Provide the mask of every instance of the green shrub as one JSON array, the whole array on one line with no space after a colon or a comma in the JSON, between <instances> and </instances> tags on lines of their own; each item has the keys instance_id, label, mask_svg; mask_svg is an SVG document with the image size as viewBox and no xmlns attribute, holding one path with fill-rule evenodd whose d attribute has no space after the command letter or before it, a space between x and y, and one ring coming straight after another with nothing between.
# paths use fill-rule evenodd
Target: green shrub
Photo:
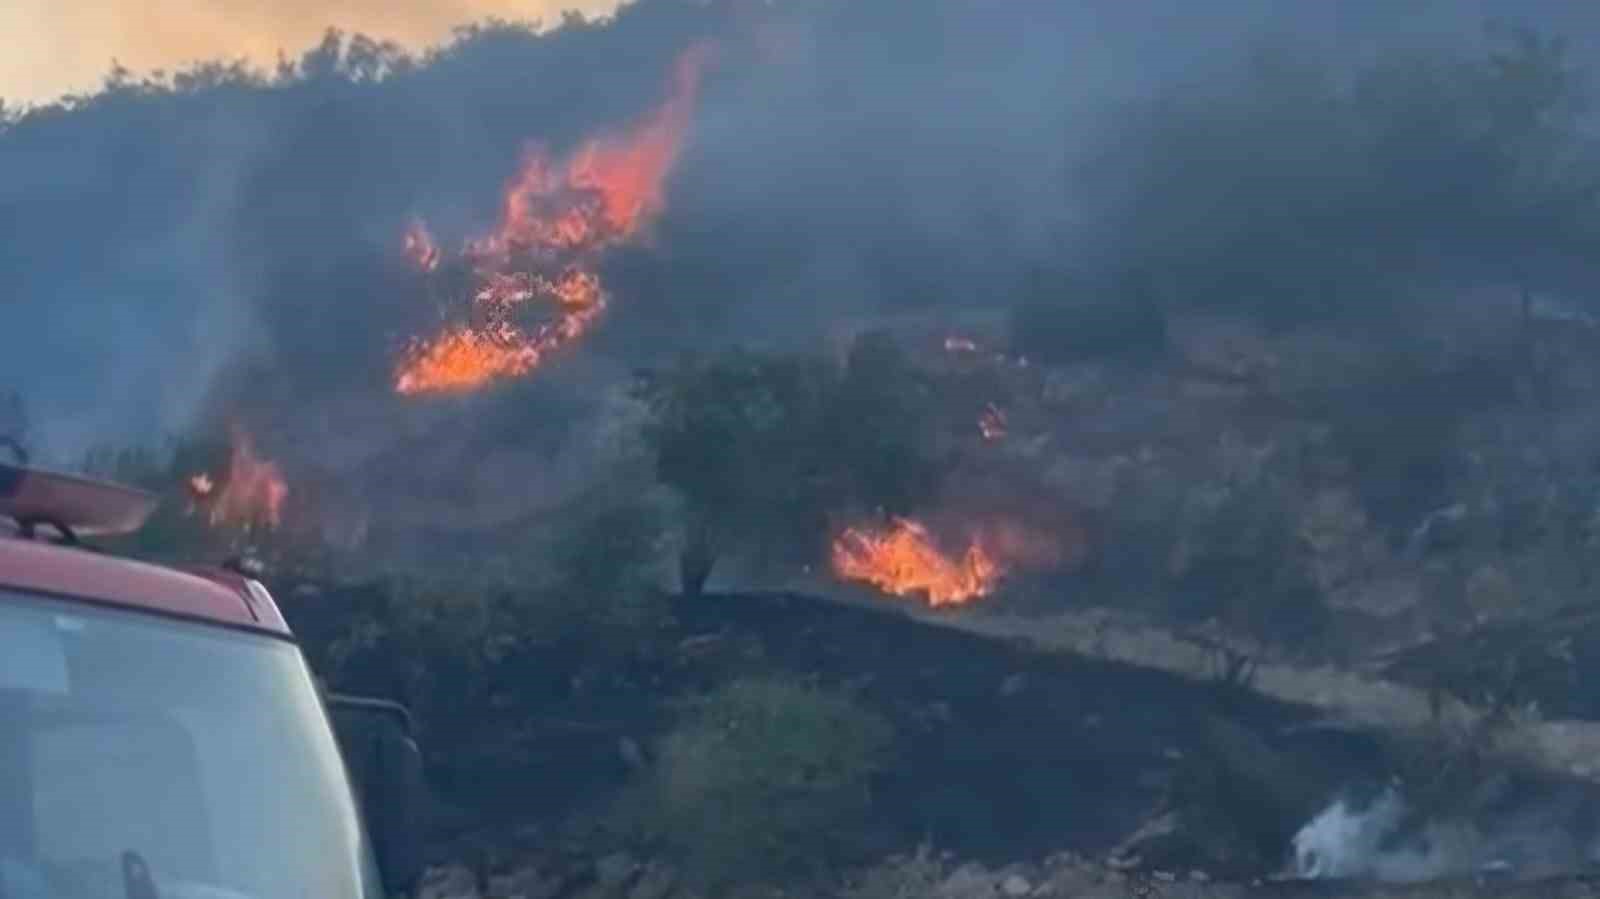
<instances>
[{"instance_id":1,"label":"green shrub","mask_svg":"<svg viewBox=\"0 0 1600 899\"><path fill-rule=\"evenodd\" d=\"M644 823L648 833L683 859L689 871L713 884L754 876L766 881L817 874L824 865L850 858L864 843L871 800L869 783L893 734L887 722L844 696L780 680L738 680L688 704L680 725L665 738L645 789Z\"/></svg>"}]
</instances>

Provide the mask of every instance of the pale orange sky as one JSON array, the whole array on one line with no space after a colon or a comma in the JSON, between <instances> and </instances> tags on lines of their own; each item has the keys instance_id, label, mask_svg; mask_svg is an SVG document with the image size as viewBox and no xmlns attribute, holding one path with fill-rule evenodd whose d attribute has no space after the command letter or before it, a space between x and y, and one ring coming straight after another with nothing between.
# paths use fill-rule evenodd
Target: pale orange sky
<instances>
[{"instance_id":1,"label":"pale orange sky","mask_svg":"<svg viewBox=\"0 0 1600 899\"><path fill-rule=\"evenodd\" d=\"M555 21L561 10L576 9L588 13L610 12L619 0L0 0L0 35L5 35L0 61L0 98L8 102L39 102L97 86L114 58L137 73L157 68L173 69L201 59L246 57L266 65L275 61L280 48L293 56L315 43L329 26L394 40L414 48L446 37L453 26L491 16L507 19Z\"/></svg>"}]
</instances>

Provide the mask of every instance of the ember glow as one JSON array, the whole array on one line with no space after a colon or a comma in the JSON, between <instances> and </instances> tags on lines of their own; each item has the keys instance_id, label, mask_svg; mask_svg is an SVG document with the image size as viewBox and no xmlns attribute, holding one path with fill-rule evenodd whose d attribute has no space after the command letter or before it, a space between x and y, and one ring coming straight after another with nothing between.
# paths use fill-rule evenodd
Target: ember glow
<instances>
[{"instance_id":1,"label":"ember glow","mask_svg":"<svg viewBox=\"0 0 1600 899\"><path fill-rule=\"evenodd\" d=\"M288 496L287 481L276 464L259 456L247 434L236 430L233 435L228 471L219 479L205 471L188 478L189 489L196 502L202 504L211 523L217 525L265 526L274 529L281 524L284 504Z\"/></svg>"},{"instance_id":2,"label":"ember glow","mask_svg":"<svg viewBox=\"0 0 1600 899\"><path fill-rule=\"evenodd\" d=\"M437 269L441 259L441 254L426 225L419 220L414 220L405 232L403 243L404 251L407 259L420 271L431 272Z\"/></svg>"},{"instance_id":3,"label":"ember glow","mask_svg":"<svg viewBox=\"0 0 1600 899\"><path fill-rule=\"evenodd\" d=\"M883 528L852 527L842 532L832 544L832 563L835 573L844 579L865 582L888 594L910 597L923 596L931 606L960 605L992 593L1004 573L1003 567L981 540L972 540L958 557L947 554L924 525L912 519L897 518Z\"/></svg>"},{"instance_id":4,"label":"ember glow","mask_svg":"<svg viewBox=\"0 0 1600 899\"><path fill-rule=\"evenodd\" d=\"M215 489L215 480L207 473L200 473L189 478L187 483L192 494L199 499L210 496Z\"/></svg>"},{"instance_id":5,"label":"ember glow","mask_svg":"<svg viewBox=\"0 0 1600 899\"><path fill-rule=\"evenodd\" d=\"M981 414L978 423L979 430L985 440L992 442L1003 439L1008 432L1008 423L1007 418L1003 410L993 403L988 403Z\"/></svg>"},{"instance_id":6,"label":"ember glow","mask_svg":"<svg viewBox=\"0 0 1600 899\"><path fill-rule=\"evenodd\" d=\"M692 46L677 62L668 99L631 133L588 141L563 162L554 162L542 148L531 149L504 193L499 224L493 232L467 242L462 252L473 278L469 320L449 326L435 337L415 339L407 348L395 375L395 389L402 394L472 391L497 380L525 375L541 365L551 353L585 335L604 312L608 299L596 270L604 251L635 236L663 209L665 180L675 162L692 119L703 71L712 56L710 44ZM439 268L439 255L425 226L418 222L405 234L405 255L424 273Z\"/></svg>"}]
</instances>

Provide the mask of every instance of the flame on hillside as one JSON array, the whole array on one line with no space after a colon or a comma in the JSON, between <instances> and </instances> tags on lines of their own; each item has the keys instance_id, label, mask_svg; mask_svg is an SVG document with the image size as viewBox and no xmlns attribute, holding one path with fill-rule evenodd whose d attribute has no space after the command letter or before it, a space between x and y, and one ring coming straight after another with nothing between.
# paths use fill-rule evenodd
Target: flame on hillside
<instances>
[{"instance_id":1,"label":"flame on hillside","mask_svg":"<svg viewBox=\"0 0 1600 899\"><path fill-rule=\"evenodd\" d=\"M987 516L965 526L965 541L942 541L926 523L915 519L896 517L883 524L859 525L845 529L833 540L830 562L835 575L843 579L868 584L881 592L895 596L923 599L933 607L962 605L993 594L1007 576L1018 571L1051 569L1081 561L1082 546L1076 535L1061 536L1006 516Z\"/></svg>"},{"instance_id":2,"label":"flame on hillside","mask_svg":"<svg viewBox=\"0 0 1600 899\"><path fill-rule=\"evenodd\" d=\"M883 592L899 596L923 596L934 607L963 604L992 593L1004 573L1002 565L981 540L972 540L958 556L947 553L924 524L911 519L897 518L884 527L854 527L846 529L835 539L832 549L832 563L835 573L842 578L867 583Z\"/></svg>"},{"instance_id":3,"label":"flame on hillside","mask_svg":"<svg viewBox=\"0 0 1600 899\"><path fill-rule=\"evenodd\" d=\"M288 497L289 489L280 467L257 454L252 439L242 431L234 430L228 468L220 477L208 472L197 473L189 478L187 483L191 498L197 508L202 508L212 525L266 526L273 529L281 525L284 505Z\"/></svg>"},{"instance_id":4,"label":"flame on hillside","mask_svg":"<svg viewBox=\"0 0 1600 899\"><path fill-rule=\"evenodd\" d=\"M711 57L710 44L695 44L676 63L668 99L628 134L590 140L559 163L540 148L531 149L504 193L499 223L492 233L467 241L462 254L474 278L469 320L451 325L434 337L413 339L395 372L394 388L401 394L471 391L497 380L525 375L539 366L552 352L586 335L605 310L608 298L597 273L599 259L608 248L634 237L663 208L665 180L677 158L692 119L702 74ZM425 226L417 221L405 235L405 256L423 272L439 268L439 255ZM542 320L529 322L533 310L544 313Z\"/></svg>"}]
</instances>

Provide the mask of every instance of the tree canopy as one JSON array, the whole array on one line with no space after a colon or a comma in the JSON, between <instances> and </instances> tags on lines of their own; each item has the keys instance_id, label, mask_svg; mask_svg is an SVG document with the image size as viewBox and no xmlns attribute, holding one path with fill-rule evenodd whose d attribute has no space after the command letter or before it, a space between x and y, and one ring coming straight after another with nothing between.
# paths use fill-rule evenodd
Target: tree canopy
<instances>
[{"instance_id":1,"label":"tree canopy","mask_svg":"<svg viewBox=\"0 0 1600 899\"><path fill-rule=\"evenodd\" d=\"M918 397L923 388L893 342L881 335L868 335L856 343L842 369L814 356L762 355L743 350L684 360L652 377L643 390L655 417L649 432L660 481L680 491L688 503L690 519L716 549L750 548L770 558L813 561L832 515L851 507L903 512L936 489L938 465L931 450L929 405Z\"/></svg>"}]
</instances>

